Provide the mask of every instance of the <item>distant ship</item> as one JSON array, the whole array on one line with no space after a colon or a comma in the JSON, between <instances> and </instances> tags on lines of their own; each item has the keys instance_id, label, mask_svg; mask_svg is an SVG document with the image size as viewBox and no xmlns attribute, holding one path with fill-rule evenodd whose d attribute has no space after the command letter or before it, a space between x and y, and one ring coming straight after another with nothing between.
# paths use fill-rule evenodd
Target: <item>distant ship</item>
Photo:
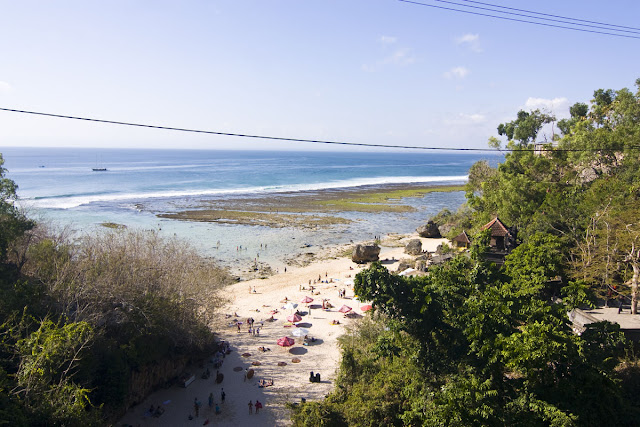
<instances>
[{"instance_id":1,"label":"distant ship","mask_svg":"<svg viewBox=\"0 0 640 427\"><path fill-rule=\"evenodd\" d=\"M92 171L101 172L107 171L107 168L101 166L98 161L98 156L96 156L96 167L92 168Z\"/></svg>"}]
</instances>

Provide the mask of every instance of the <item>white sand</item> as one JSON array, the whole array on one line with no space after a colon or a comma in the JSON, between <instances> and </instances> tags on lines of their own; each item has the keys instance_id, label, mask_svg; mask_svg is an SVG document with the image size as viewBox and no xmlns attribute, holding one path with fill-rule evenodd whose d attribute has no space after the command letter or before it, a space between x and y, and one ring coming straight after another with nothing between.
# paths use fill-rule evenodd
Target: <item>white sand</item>
<instances>
[{"instance_id":1,"label":"white sand","mask_svg":"<svg viewBox=\"0 0 640 427\"><path fill-rule=\"evenodd\" d=\"M238 320L245 322L251 316L257 323L270 317L269 310L278 309L274 322L265 322L258 336L248 335L246 323L242 325L242 332L238 334L236 326L230 325L236 318L222 319L214 327L220 339L230 342L232 351L225 359L220 371L225 376L222 384L215 384L216 369L209 363L188 370L196 375L196 380L185 389L177 386L155 392L141 404L130 410L117 425L163 426L202 425L208 420L210 425L229 426L263 426L290 425L289 412L284 405L288 402L300 402L302 397L308 400L321 399L332 390L340 358L337 340L345 325L359 320L346 318L337 310L344 304L353 308L353 312L363 315L359 307L365 303L352 300L354 287L344 283L353 278L362 268L346 257L317 262L303 268L294 268L270 278L239 282L224 289L231 303L220 312L239 315ZM319 306L326 297L334 307L328 311L317 308L302 317L301 326L309 329L309 336L318 340L308 345L301 345L302 339L291 336L296 327L283 327L292 310L283 309L285 297L298 305L298 311L307 312L306 304L298 303L305 296L311 296L314 300L311 307ZM402 247L381 247L380 259L390 259L383 264L391 271L397 271L398 259L409 258ZM433 252L445 239L422 239L423 250ZM162 405L166 412L158 418L144 416L151 405ZM296 339L294 347L284 348L276 344L277 339L286 336ZM249 414L248 402L258 399L264 406L258 414ZM217 416L208 406L208 397L211 392L223 413ZM193 405L196 396L202 403L199 417L189 420L188 415L195 415ZM333 283L318 283L312 296L308 282L320 278L324 281L333 279ZM275 385L265 388L257 387L259 379L273 379ZM310 371L321 373L321 383L309 383ZM256 374L252 379L244 381L246 368L252 368ZM211 378L206 380L199 377L207 367L211 370ZM338 289L346 289L346 300L338 297ZM226 401L221 404L221 391L224 387ZM257 349L262 345L271 351L262 352ZM419 237L413 234L400 241ZM332 320L340 321L340 325L331 325ZM293 358L301 359L299 363L292 363ZM278 366L278 362L286 362L286 366ZM243 353L249 353L250 357L243 357ZM259 362L260 366L254 366L252 362ZM233 369L237 367L243 368L238 372Z\"/></svg>"}]
</instances>

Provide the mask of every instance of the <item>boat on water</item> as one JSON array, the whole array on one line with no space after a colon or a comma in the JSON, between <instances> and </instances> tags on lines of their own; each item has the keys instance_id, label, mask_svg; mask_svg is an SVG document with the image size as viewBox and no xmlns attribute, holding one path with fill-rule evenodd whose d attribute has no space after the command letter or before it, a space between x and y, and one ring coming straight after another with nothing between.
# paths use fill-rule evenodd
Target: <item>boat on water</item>
<instances>
[{"instance_id":1,"label":"boat on water","mask_svg":"<svg viewBox=\"0 0 640 427\"><path fill-rule=\"evenodd\" d=\"M107 171L107 168L103 167L101 163L99 160L98 156L96 156L96 163L95 167L92 168L92 171L97 172L103 172Z\"/></svg>"}]
</instances>

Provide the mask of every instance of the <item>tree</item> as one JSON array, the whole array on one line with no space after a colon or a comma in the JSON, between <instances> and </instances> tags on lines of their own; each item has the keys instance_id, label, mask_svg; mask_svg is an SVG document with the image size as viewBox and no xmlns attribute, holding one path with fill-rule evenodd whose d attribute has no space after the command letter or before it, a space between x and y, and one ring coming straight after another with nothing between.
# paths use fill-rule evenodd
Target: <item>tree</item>
<instances>
[{"instance_id":1,"label":"tree","mask_svg":"<svg viewBox=\"0 0 640 427\"><path fill-rule=\"evenodd\" d=\"M572 128L575 124L581 120L586 120L589 109L588 104L578 102L570 107L570 119L563 119L558 122L558 127L564 135L570 134Z\"/></svg>"},{"instance_id":2,"label":"tree","mask_svg":"<svg viewBox=\"0 0 640 427\"><path fill-rule=\"evenodd\" d=\"M551 115L542 112L538 109L528 112L522 110L518 111L516 120L506 123L500 124L497 129L499 135L507 137L509 141L516 141L521 147L535 142L539 132L545 124L551 123L555 121L555 117Z\"/></svg>"},{"instance_id":3,"label":"tree","mask_svg":"<svg viewBox=\"0 0 640 427\"><path fill-rule=\"evenodd\" d=\"M34 222L26 218L17 208L14 204L18 197L16 192L18 187L15 182L5 177L6 169L3 168L4 160L0 153L0 262L5 262L8 248L11 243L27 231L34 227Z\"/></svg>"},{"instance_id":4,"label":"tree","mask_svg":"<svg viewBox=\"0 0 640 427\"><path fill-rule=\"evenodd\" d=\"M18 386L16 393L22 397L26 405L35 413L39 413L60 424L88 422L95 422L94 414L88 410L90 406L89 395L90 390L75 383L73 378L84 353L88 351L94 336L92 328L85 322L61 324L45 318L36 330L27 337L18 341L16 345L17 355L20 359L20 365L16 375Z\"/></svg>"}]
</instances>

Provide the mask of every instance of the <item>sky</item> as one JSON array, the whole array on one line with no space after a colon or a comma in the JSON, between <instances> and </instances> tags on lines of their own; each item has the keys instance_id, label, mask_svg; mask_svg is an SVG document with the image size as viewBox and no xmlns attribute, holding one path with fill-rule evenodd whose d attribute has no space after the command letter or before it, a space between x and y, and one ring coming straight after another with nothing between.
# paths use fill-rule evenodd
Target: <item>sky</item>
<instances>
[{"instance_id":1,"label":"sky","mask_svg":"<svg viewBox=\"0 0 640 427\"><path fill-rule=\"evenodd\" d=\"M590 101L594 90L632 88L640 73L640 39L608 36L496 19L418 5L397 0L144 0L62 1L0 0L0 108L14 109L208 131L386 145L485 149L498 124L514 119L519 109L545 108L560 118L567 117L570 104ZM308 143L275 141L115 126L0 111L0 147L55 146L130 148L326 150L340 147ZM639 27L640 3L636 0L567 0L561 1L485 0L493 4L618 25ZM456 7L436 0L415 0L425 4Z\"/></svg>"}]
</instances>

